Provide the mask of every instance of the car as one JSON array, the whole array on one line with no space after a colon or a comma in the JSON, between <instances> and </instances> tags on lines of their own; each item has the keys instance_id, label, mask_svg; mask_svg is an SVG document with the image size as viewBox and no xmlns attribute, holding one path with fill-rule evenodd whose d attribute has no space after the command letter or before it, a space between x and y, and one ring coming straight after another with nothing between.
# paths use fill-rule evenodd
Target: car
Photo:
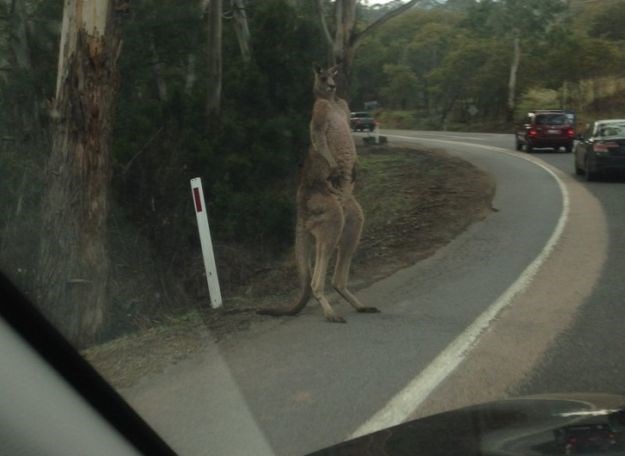
<instances>
[{"instance_id":1,"label":"car","mask_svg":"<svg viewBox=\"0 0 625 456\"><path fill-rule=\"evenodd\" d=\"M588 181L594 180L601 173L608 170L625 170L625 119L606 119L596 121L589 125L583 134L578 135L574 153L574 165L576 174L585 176Z\"/></svg>"},{"instance_id":2,"label":"car","mask_svg":"<svg viewBox=\"0 0 625 456\"><path fill-rule=\"evenodd\" d=\"M537 110L528 113L522 125L520 125L516 132L516 148L519 152L524 149L528 152L532 152L535 148L550 148L557 151L563 146L568 153L572 152L575 135L575 115L572 111L558 110Z\"/></svg>"},{"instance_id":3,"label":"car","mask_svg":"<svg viewBox=\"0 0 625 456\"><path fill-rule=\"evenodd\" d=\"M601 452L607 452L618 450L617 445L616 434L612 426L608 421L605 416L600 416L595 418L588 418L587 420L562 427L553 431L556 448L559 448L562 454L590 453Z\"/></svg>"},{"instance_id":4,"label":"car","mask_svg":"<svg viewBox=\"0 0 625 456\"><path fill-rule=\"evenodd\" d=\"M370 131L374 130L376 126L376 121L372 115L368 112L362 111L364 112L352 112L350 115L350 126L353 131L361 131L366 129Z\"/></svg>"}]
</instances>

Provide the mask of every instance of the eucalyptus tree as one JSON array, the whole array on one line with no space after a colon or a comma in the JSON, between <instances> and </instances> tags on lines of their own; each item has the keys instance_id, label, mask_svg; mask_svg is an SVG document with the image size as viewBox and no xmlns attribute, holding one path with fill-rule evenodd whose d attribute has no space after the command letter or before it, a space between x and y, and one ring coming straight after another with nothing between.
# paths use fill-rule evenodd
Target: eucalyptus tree
<instances>
[{"instance_id":1,"label":"eucalyptus tree","mask_svg":"<svg viewBox=\"0 0 625 456\"><path fill-rule=\"evenodd\" d=\"M334 64L340 63L342 70L339 74L337 91L341 97L348 98L350 93L350 81L353 62L355 54L363 39L393 18L405 12L423 0L410 0L388 11L382 16L370 23L361 26L357 20L357 9L359 5L359 0L335 0L332 5L333 15L334 33L331 33L326 16L323 0L317 0L318 7L323 33L328 46L331 51L331 59Z\"/></svg>"},{"instance_id":2,"label":"eucalyptus tree","mask_svg":"<svg viewBox=\"0 0 625 456\"><path fill-rule=\"evenodd\" d=\"M43 204L41 246L37 283L38 297L44 312L69 339L81 347L92 342L102 327L108 302L107 293L109 262L107 246L107 216L109 212L109 186L111 171L111 135L119 80L117 64L121 50L120 19L128 10L128 3L112 0L66 0L63 12L55 93L51 108L52 125L52 150L47 164L46 189Z\"/></svg>"},{"instance_id":3,"label":"eucalyptus tree","mask_svg":"<svg viewBox=\"0 0 625 456\"><path fill-rule=\"evenodd\" d=\"M474 3L473 7L469 8L469 22L473 24L475 29L484 33L498 36L508 41L510 45L511 58L508 82L507 120L512 120L515 108L517 93L517 78L522 59L523 47L530 42L537 42L544 38L545 34L561 17L561 13L567 10L568 4L566 0L486 0Z\"/></svg>"}]
</instances>

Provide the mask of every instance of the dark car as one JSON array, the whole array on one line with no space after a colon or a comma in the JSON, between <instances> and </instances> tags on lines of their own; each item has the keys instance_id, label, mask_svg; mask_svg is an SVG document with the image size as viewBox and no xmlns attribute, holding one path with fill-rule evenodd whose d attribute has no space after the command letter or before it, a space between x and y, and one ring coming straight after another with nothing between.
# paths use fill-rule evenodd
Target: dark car
<instances>
[{"instance_id":1,"label":"dark car","mask_svg":"<svg viewBox=\"0 0 625 456\"><path fill-rule=\"evenodd\" d=\"M585 176L587 180L592 180L596 178L598 174L604 171L616 169L625 170L625 119L609 119L596 121L588 127L584 133L578 137L579 141L576 143L574 156L576 174Z\"/></svg>"},{"instance_id":2,"label":"dark car","mask_svg":"<svg viewBox=\"0 0 625 456\"><path fill-rule=\"evenodd\" d=\"M572 111L556 110L536 110L538 111L529 112L523 123L516 131L516 149L520 151L524 148L527 152L531 152L537 148L550 148L557 151L563 146L566 152L572 152L574 139L576 134L574 129L575 121L575 116Z\"/></svg>"},{"instance_id":3,"label":"dark car","mask_svg":"<svg viewBox=\"0 0 625 456\"><path fill-rule=\"evenodd\" d=\"M556 444L556 448L560 449L560 454L569 454L584 453L605 452L618 449L617 444L616 435L610 423L602 416L597 419L595 423L589 420L562 427L553 431Z\"/></svg>"},{"instance_id":4,"label":"dark car","mask_svg":"<svg viewBox=\"0 0 625 456\"><path fill-rule=\"evenodd\" d=\"M366 112L352 112L350 115L350 126L353 131L361 131L366 129L370 131L374 130L376 125L376 121L370 113Z\"/></svg>"}]
</instances>

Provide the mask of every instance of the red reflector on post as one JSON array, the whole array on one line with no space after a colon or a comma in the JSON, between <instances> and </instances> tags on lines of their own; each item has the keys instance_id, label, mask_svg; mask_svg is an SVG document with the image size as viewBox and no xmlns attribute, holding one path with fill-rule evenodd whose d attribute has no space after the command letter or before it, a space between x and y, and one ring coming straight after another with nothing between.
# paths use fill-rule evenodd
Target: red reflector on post
<instances>
[{"instance_id":1,"label":"red reflector on post","mask_svg":"<svg viewBox=\"0 0 625 456\"><path fill-rule=\"evenodd\" d=\"M200 195L199 190L199 188L193 188L193 192L196 210L197 213L202 212L202 207Z\"/></svg>"}]
</instances>

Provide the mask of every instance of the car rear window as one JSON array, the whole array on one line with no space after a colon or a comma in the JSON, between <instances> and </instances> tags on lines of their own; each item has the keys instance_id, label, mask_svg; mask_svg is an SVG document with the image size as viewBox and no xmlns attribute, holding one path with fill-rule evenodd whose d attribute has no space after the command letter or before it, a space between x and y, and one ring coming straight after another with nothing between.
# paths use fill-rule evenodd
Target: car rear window
<instances>
[{"instance_id":1,"label":"car rear window","mask_svg":"<svg viewBox=\"0 0 625 456\"><path fill-rule=\"evenodd\" d=\"M536 116L536 125L564 125L569 123L568 117L564 114L542 114Z\"/></svg>"},{"instance_id":2,"label":"car rear window","mask_svg":"<svg viewBox=\"0 0 625 456\"><path fill-rule=\"evenodd\" d=\"M599 135L602 136L621 136L621 137L625 136L625 125L621 124L614 124L610 125L601 125L599 128Z\"/></svg>"},{"instance_id":3,"label":"car rear window","mask_svg":"<svg viewBox=\"0 0 625 456\"><path fill-rule=\"evenodd\" d=\"M369 113L365 112L358 112L352 114L352 117L359 118L364 118L371 117Z\"/></svg>"},{"instance_id":4,"label":"car rear window","mask_svg":"<svg viewBox=\"0 0 625 456\"><path fill-rule=\"evenodd\" d=\"M569 121L565 114L540 114L536 116L536 125L565 125L569 123Z\"/></svg>"}]
</instances>

